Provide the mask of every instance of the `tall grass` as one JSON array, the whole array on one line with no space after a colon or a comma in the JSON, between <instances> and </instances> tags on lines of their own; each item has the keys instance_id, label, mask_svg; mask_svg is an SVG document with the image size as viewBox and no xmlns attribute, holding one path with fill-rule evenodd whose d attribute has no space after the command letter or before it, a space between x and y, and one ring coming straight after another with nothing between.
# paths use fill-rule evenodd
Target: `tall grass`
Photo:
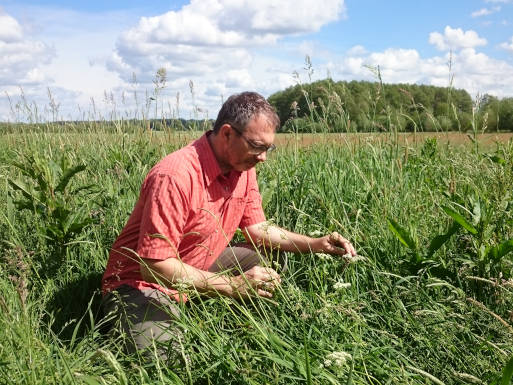
<instances>
[{"instance_id":1,"label":"tall grass","mask_svg":"<svg viewBox=\"0 0 513 385\"><path fill-rule=\"evenodd\" d=\"M391 140L329 143L324 142L306 148L293 144L281 149L257 170L267 218L294 231L311 234L339 231L351 239L364 259L354 263L324 255L290 255L282 285L272 300L256 298L244 305L228 298L200 298L193 293L178 323L184 328L183 354L189 357L185 366L123 353L122 345L108 335L100 310L100 280L110 247L129 216L146 173L161 157L199 135L141 130L134 134L116 133L101 127L82 134L42 133L7 134L0 139L0 215L0 383L11 384L417 384L434 383L455 384L499 381L512 352L513 258L509 241L513 236L513 143L497 143L495 148L460 147L431 140L416 145L400 144L394 135ZM22 156L37 158L41 164L57 163L65 155L69 169L83 164L85 168L70 177L67 187L74 194L61 203L70 211L82 209L89 222L65 239L63 253L60 243L43 231L52 222L37 204L23 208L15 204L26 195L7 181L20 181L42 199L41 178L22 171L35 169L35 163ZM453 225L455 229L430 256L426 251L435 236L446 233ZM56 271L42 273L42 262L60 258ZM83 186L95 185L95 195L79 194ZM475 232L458 223L460 216Z\"/></svg>"}]
</instances>

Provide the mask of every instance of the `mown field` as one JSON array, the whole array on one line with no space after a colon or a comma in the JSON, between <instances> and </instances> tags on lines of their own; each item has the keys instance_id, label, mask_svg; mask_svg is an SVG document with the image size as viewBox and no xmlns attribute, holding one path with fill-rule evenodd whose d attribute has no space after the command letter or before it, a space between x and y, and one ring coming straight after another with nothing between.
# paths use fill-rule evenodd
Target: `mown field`
<instances>
[{"instance_id":1,"label":"mown field","mask_svg":"<svg viewBox=\"0 0 513 385\"><path fill-rule=\"evenodd\" d=\"M508 384L513 365L513 140L507 137L489 141L448 141L443 137L402 140L392 134L383 134L376 140L328 140L321 135L304 145L302 137L290 135L266 163L258 166L259 183L268 220L300 233L321 234L336 230L352 240L363 259L353 263L323 255L289 255L289 267L273 300L256 299L244 304L225 298L202 298L195 296L184 308L180 323L186 330L182 353L190 358L182 368L159 359L124 354L118 339L108 338L100 310L100 281L110 246L128 218L145 174L161 157L191 140L191 135L167 133L104 134L100 131L81 134L43 134L3 135L0 140L0 384L432 384Z\"/></svg>"}]
</instances>

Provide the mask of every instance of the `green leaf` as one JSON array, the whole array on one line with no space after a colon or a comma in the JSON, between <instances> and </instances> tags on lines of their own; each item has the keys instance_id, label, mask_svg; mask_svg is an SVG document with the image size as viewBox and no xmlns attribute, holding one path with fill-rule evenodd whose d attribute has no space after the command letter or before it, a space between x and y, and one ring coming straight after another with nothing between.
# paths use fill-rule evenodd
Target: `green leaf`
<instances>
[{"instance_id":1,"label":"green leaf","mask_svg":"<svg viewBox=\"0 0 513 385\"><path fill-rule=\"evenodd\" d=\"M274 353L270 352L266 352L266 360L270 360L279 365L290 370L291 370L295 367L294 366L293 362L287 361L286 358L288 357L281 357Z\"/></svg>"},{"instance_id":2,"label":"green leaf","mask_svg":"<svg viewBox=\"0 0 513 385\"><path fill-rule=\"evenodd\" d=\"M26 198L32 202L35 201L42 203L41 202L37 197L35 193L27 185L20 181L15 181L11 179L8 179L9 184L16 190L20 190L23 195Z\"/></svg>"},{"instance_id":3,"label":"green leaf","mask_svg":"<svg viewBox=\"0 0 513 385\"><path fill-rule=\"evenodd\" d=\"M445 212L448 215L469 232L475 236L478 232L476 228L461 215L457 212L451 208L446 206L441 207Z\"/></svg>"},{"instance_id":4,"label":"green leaf","mask_svg":"<svg viewBox=\"0 0 513 385\"><path fill-rule=\"evenodd\" d=\"M407 230L402 227L396 222L392 219L388 218L390 219L387 219L389 225L389 229L394 233L401 243L410 249L414 251L418 250L417 249L417 246L414 241L412 237L408 232Z\"/></svg>"},{"instance_id":5,"label":"green leaf","mask_svg":"<svg viewBox=\"0 0 513 385\"><path fill-rule=\"evenodd\" d=\"M459 223L455 222L454 221L452 225L449 229L445 234L441 234L434 237L431 241L428 248L427 256L430 257L439 249L440 249L443 244L448 241L453 234L459 229L460 225Z\"/></svg>"},{"instance_id":6,"label":"green leaf","mask_svg":"<svg viewBox=\"0 0 513 385\"><path fill-rule=\"evenodd\" d=\"M64 192L64 191L72 177L79 172L85 170L86 166L82 164L81 164L74 167L70 168L65 171L63 175L60 179L59 183L55 189L55 191Z\"/></svg>"},{"instance_id":7,"label":"green leaf","mask_svg":"<svg viewBox=\"0 0 513 385\"><path fill-rule=\"evenodd\" d=\"M512 356L505 367L503 371L503 375L501 380L500 385L509 385L513 375L513 356Z\"/></svg>"},{"instance_id":8,"label":"green leaf","mask_svg":"<svg viewBox=\"0 0 513 385\"><path fill-rule=\"evenodd\" d=\"M494 156L490 156L490 158L493 162L498 164L503 165L506 163L505 159L497 155L492 155Z\"/></svg>"},{"instance_id":9,"label":"green leaf","mask_svg":"<svg viewBox=\"0 0 513 385\"><path fill-rule=\"evenodd\" d=\"M505 241L500 244L493 247L488 250L488 255L491 255L492 259L496 261L500 260L501 258L510 252L513 251L513 239L512 239Z\"/></svg>"},{"instance_id":10,"label":"green leaf","mask_svg":"<svg viewBox=\"0 0 513 385\"><path fill-rule=\"evenodd\" d=\"M90 385L103 385L97 379L91 376L87 375L79 375L81 376L77 376L79 380L83 381L85 384Z\"/></svg>"}]
</instances>

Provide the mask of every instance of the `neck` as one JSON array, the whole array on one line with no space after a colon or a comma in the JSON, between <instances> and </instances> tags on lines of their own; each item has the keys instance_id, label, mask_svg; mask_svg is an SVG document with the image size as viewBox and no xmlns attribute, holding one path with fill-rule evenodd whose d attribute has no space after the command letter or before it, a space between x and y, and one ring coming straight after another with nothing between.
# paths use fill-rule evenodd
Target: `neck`
<instances>
[{"instance_id":1,"label":"neck","mask_svg":"<svg viewBox=\"0 0 513 385\"><path fill-rule=\"evenodd\" d=\"M222 174L227 174L233 169L226 161L223 155L227 152L223 150L221 141L218 139L220 139L216 134L212 132L211 134L206 137L213 151L215 157L218 163L221 170Z\"/></svg>"}]
</instances>

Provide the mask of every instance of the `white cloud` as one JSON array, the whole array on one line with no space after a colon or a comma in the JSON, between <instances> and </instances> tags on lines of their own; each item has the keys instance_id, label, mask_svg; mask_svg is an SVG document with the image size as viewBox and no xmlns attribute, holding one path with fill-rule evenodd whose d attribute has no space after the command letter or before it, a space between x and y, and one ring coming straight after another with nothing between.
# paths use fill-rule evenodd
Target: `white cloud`
<instances>
[{"instance_id":1,"label":"white cloud","mask_svg":"<svg viewBox=\"0 0 513 385\"><path fill-rule=\"evenodd\" d=\"M22 40L23 36L23 32L21 27L19 23L14 18L7 14L0 8L0 41L6 42L6 43L18 41Z\"/></svg>"},{"instance_id":2,"label":"white cloud","mask_svg":"<svg viewBox=\"0 0 513 385\"><path fill-rule=\"evenodd\" d=\"M508 42L501 43L500 46L500 47L513 53L513 35Z\"/></svg>"},{"instance_id":3,"label":"white cloud","mask_svg":"<svg viewBox=\"0 0 513 385\"><path fill-rule=\"evenodd\" d=\"M477 33L472 30L464 31L460 28L454 29L446 25L443 36L440 32L432 32L429 36L429 43L434 44L440 51L456 50L486 45L487 43L486 39L479 37Z\"/></svg>"},{"instance_id":4,"label":"white cloud","mask_svg":"<svg viewBox=\"0 0 513 385\"><path fill-rule=\"evenodd\" d=\"M345 16L344 0L320 0L314 8L310 0L264 0L257 2L250 0L194 0L177 11L170 11L158 16L140 18L136 25L126 30L119 36L113 53L105 65L128 84L135 73L141 89L153 89L152 80L160 67L166 68L168 78L167 87L171 93L191 94L187 86L190 79L195 85L195 105L208 106L212 110L219 105L221 95L226 95L246 89L257 89L261 92L273 92L283 85L289 86L293 82L289 65L286 71L266 72L276 62L283 67L283 62L271 58L281 38L294 37L318 31L322 26ZM304 56L307 50L315 48L315 43L306 42L299 49ZM295 47L294 56L299 50Z\"/></svg>"},{"instance_id":5,"label":"white cloud","mask_svg":"<svg viewBox=\"0 0 513 385\"><path fill-rule=\"evenodd\" d=\"M367 54L367 50L361 45L357 45L355 46L354 46L347 51L347 54L351 56L359 56Z\"/></svg>"},{"instance_id":6,"label":"white cloud","mask_svg":"<svg viewBox=\"0 0 513 385\"><path fill-rule=\"evenodd\" d=\"M451 54L447 53L442 56L422 58L416 50L408 49L390 49L380 52L369 53L364 56L347 54L337 62L326 64L336 78L348 80L358 79L362 80L377 81L376 73L378 66L382 80L386 83L399 83L424 84L447 87L450 81L450 76L454 75L454 87L466 89L473 96L485 93L490 93L500 97L513 94L513 66L505 61L497 60L477 51L473 48L465 48ZM451 61L451 73L449 73L449 61Z\"/></svg>"},{"instance_id":7,"label":"white cloud","mask_svg":"<svg viewBox=\"0 0 513 385\"><path fill-rule=\"evenodd\" d=\"M46 6L42 7L17 4L10 5L9 15L11 26L18 26L14 30L21 31L21 37L16 40L10 38L9 42L0 39L0 116L13 115L7 110L8 101L2 97L7 91L14 101L21 96L19 86L23 87L26 100L39 104L42 112L49 102L47 90L49 86L57 103L61 105L59 113L62 117L81 114L80 108L90 109L92 97L95 101L95 110L99 111L104 103L104 90L114 90L122 83L117 75L105 68L105 61L111 54L117 37L122 30L135 23L139 18L127 11L100 13L88 13ZM5 13L1 13L0 32L4 28Z\"/></svg>"},{"instance_id":8,"label":"white cloud","mask_svg":"<svg viewBox=\"0 0 513 385\"><path fill-rule=\"evenodd\" d=\"M27 85L38 83L46 79L46 77L41 69L41 65L48 64L55 57L55 50L51 47L43 42L30 39L24 32L23 28L16 19L6 13L0 7L0 86Z\"/></svg>"},{"instance_id":9,"label":"white cloud","mask_svg":"<svg viewBox=\"0 0 513 385\"><path fill-rule=\"evenodd\" d=\"M165 67L171 79L186 76L193 77L247 68L251 61L250 48L255 47L263 47L275 44L281 37L298 35L317 31L325 24L343 17L345 10L343 0L324 0L314 8L309 0L290 0L277 2L272 0L265 0L257 2L246 0L192 0L190 4L186 5L177 11L171 11L159 16L141 18L137 25L123 33L116 45L116 51L108 64L110 69L119 73L121 77L131 76L133 71L144 82L148 82L157 68Z\"/></svg>"},{"instance_id":10,"label":"white cloud","mask_svg":"<svg viewBox=\"0 0 513 385\"><path fill-rule=\"evenodd\" d=\"M390 68L395 71L399 71L406 70L413 68L419 64L420 57L417 51L412 49L388 49L381 53L373 53L369 55L370 65L375 66L380 65L386 68Z\"/></svg>"},{"instance_id":11,"label":"white cloud","mask_svg":"<svg viewBox=\"0 0 513 385\"><path fill-rule=\"evenodd\" d=\"M471 16L472 17L474 18L484 16L490 15L494 13L498 12L502 9L501 8L500 6L497 6L490 9L488 8L483 8L479 10L472 13Z\"/></svg>"}]
</instances>

